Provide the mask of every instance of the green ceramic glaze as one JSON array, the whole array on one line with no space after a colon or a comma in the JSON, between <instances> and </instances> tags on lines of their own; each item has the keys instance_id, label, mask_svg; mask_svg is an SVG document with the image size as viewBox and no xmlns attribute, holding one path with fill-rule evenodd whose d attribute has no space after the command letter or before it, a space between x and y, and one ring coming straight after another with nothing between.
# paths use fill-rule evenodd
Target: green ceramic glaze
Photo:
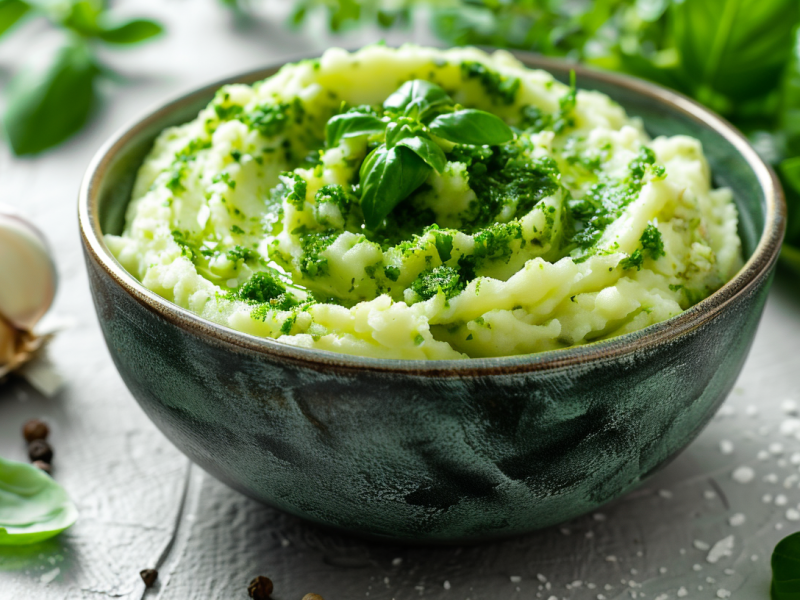
<instances>
[{"instance_id":1,"label":"green ceramic glaze","mask_svg":"<svg viewBox=\"0 0 800 600\"><path fill-rule=\"evenodd\" d=\"M737 131L690 100L643 82L596 72L529 55L519 55L529 66L546 68L565 81L574 67L580 87L602 90L644 120L652 135L686 133L702 140L718 184L733 188L741 220L740 233L749 262L736 278L706 300L676 318L638 332L591 345L528 356L431 362L368 359L296 348L243 334L209 323L146 290L120 267L102 242L102 232L119 232L136 170L155 137L164 127L188 121L211 97L222 81L175 101L122 132L100 152L90 168L81 192L79 211L90 281L99 319L112 356L126 384L151 419L191 459L229 485L272 506L311 521L361 535L408 542L457 542L506 536L556 524L592 510L630 490L676 455L702 430L732 387L750 347L765 302L783 232L785 211L775 178ZM250 83L274 73L269 69L233 79Z\"/></svg>"}]
</instances>

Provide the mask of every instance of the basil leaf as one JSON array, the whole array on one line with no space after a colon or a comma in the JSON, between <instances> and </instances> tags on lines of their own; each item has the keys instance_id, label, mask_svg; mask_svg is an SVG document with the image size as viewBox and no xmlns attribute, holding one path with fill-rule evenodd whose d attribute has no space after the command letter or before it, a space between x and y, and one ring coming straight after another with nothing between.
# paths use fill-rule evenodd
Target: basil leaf
<instances>
[{"instance_id":1,"label":"basil leaf","mask_svg":"<svg viewBox=\"0 0 800 600\"><path fill-rule=\"evenodd\" d=\"M356 113L342 113L331 118L326 125L326 138L328 147L333 147L342 139L363 135L380 133L384 131L386 127L386 123L376 116L371 114L354 112Z\"/></svg>"},{"instance_id":2,"label":"basil leaf","mask_svg":"<svg viewBox=\"0 0 800 600\"><path fill-rule=\"evenodd\" d=\"M12 27L30 11L31 7L27 3L20 0L0 0L0 36Z\"/></svg>"},{"instance_id":3,"label":"basil leaf","mask_svg":"<svg viewBox=\"0 0 800 600\"><path fill-rule=\"evenodd\" d=\"M366 226L374 230L394 208L400 202L406 198L426 180L431 170L429 166L413 152L407 148L399 146L389 149L383 143L370 153L363 162L360 171L361 187L362 193L361 204Z\"/></svg>"},{"instance_id":4,"label":"basil leaf","mask_svg":"<svg viewBox=\"0 0 800 600\"><path fill-rule=\"evenodd\" d=\"M420 120L434 109L452 105L454 101L442 88L428 81L416 79L406 82L395 92L388 97L383 105L384 109L397 113L414 116Z\"/></svg>"},{"instance_id":5,"label":"basil leaf","mask_svg":"<svg viewBox=\"0 0 800 600\"><path fill-rule=\"evenodd\" d=\"M81 1L68 3L69 10L61 21L64 26L76 32L82 36L89 37L94 37L99 30L98 19L103 8L95 3L85 0Z\"/></svg>"},{"instance_id":6,"label":"basil leaf","mask_svg":"<svg viewBox=\"0 0 800 600\"><path fill-rule=\"evenodd\" d=\"M406 147L412 150L430 166L439 173L443 171L447 161L444 153L440 147L424 133L421 128L417 129L413 129L407 124L400 125L396 122L392 122L387 126L386 133L386 146L390 149L396 145Z\"/></svg>"},{"instance_id":7,"label":"basil leaf","mask_svg":"<svg viewBox=\"0 0 800 600\"><path fill-rule=\"evenodd\" d=\"M397 142L406 137L410 137L416 134L415 133L408 123L401 124L395 121L390 121L386 127L385 140L386 148L392 148Z\"/></svg>"},{"instance_id":8,"label":"basil leaf","mask_svg":"<svg viewBox=\"0 0 800 600\"><path fill-rule=\"evenodd\" d=\"M787 536L777 544L772 554L771 563L773 573L771 593L772 600L794 600L800 596L800 532Z\"/></svg>"},{"instance_id":9,"label":"basil leaf","mask_svg":"<svg viewBox=\"0 0 800 600\"><path fill-rule=\"evenodd\" d=\"M447 159L442 149L431 139L426 136L413 136L406 137L396 142L396 146L409 148L413 152L438 173L442 173L446 165Z\"/></svg>"},{"instance_id":10,"label":"basil leaf","mask_svg":"<svg viewBox=\"0 0 800 600\"><path fill-rule=\"evenodd\" d=\"M164 30L163 26L154 21L146 19L135 19L114 27L102 27L97 33L97 37L106 42L116 44L134 44L151 38L161 34Z\"/></svg>"},{"instance_id":11,"label":"basil leaf","mask_svg":"<svg viewBox=\"0 0 800 600\"><path fill-rule=\"evenodd\" d=\"M35 154L60 143L79 130L86 121L96 100L95 81L100 71L86 45L81 43L73 43L62 48L49 68L43 72L25 70L16 75L9 85L8 102L4 117L4 123L7 137L15 154L20 155Z\"/></svg>"},{"instance_id":12,"label":"basil leaf","mask_svg":"<svg viewBox=\"0 0 800 600\"><path fill-rule=\"evenodd\" d=\"M720 93L735 101L762 96L777 85L784 66L790 57L794 30L800 15L797 0L701 0L671 4L673 34L685 75L695 83L695 94L702 101L713 100L707 93Z\"/></svg>"},{"instance_id":13,"label":"basil leaf","mask_svg":"<svg viewBox=\"0 0 800 600\"><path fill-rule=\"evenodd\" d=\"M437 116L429 125L430 130L437 136L458 144L481 145L500 145L513 139L514 134L508 125L500 118L490 113L474 109L465 109L450 113Z\"/></svg>"},{"instance_id":14,"label":"basil leaf","mask_svg":"<svg viewBox=\"0 0 800 600\"><path fill-rule=\"evenodd\" d=\"M32 544L55 536L74 524L78 516L77 510L63 488L44 472L28 464L0 459L0 546Z\"/></svg>"}]
</instances>

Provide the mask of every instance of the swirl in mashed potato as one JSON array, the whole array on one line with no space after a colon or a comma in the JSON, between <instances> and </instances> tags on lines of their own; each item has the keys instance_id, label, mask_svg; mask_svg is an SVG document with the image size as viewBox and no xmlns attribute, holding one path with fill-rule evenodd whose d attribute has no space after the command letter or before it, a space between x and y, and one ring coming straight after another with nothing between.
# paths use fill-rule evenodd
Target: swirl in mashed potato
<instances>
[{"instance_id":1,"label":"swirl in mashed potato","mask_svg":"<svg viewBox=\"0 0 800 600\"><path fill-rule=\"evenodd\" d=\"M139 172L121 236L107 235L108 246L126 269L151 290L209 320L243 332L297 346L372 357L411 359L448 359L525 354L581 344L635 331L677 315L724 284L742 265L736 210L729 189L714 189L700 142L687 136L649 138L640 122L603 94L563 85L546 72L527 69L506 52L487 54L478 50L371 46L351 54L334 48L319 59L285 66L276 75L253 85L226 85L194 121L162 132ZM358 106L381 117L383 102L406 81L424 78L445 90L458 105L491 112L512 127L514 139L499 146L458 145L431 135L448 160L441 172L434 171L376 227L366 227L360 201L359 169L367 154L382 141L382 133L355 135L326 146L325 127L331 117Z\"/></svg>"}]
</instances>

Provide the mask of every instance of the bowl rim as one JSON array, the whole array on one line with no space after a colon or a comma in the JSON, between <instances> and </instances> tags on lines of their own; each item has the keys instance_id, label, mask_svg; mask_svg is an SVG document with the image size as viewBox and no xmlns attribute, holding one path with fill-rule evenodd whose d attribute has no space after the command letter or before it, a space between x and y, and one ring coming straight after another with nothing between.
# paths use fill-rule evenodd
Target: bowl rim
<instances>
[{"instance_id":1,"label":"bowl rim","mask_svg":"<svg viewBox=\"0 0 800 600\"><path fill-rule=\"evenodd\" d=\"M775 173L760 157L741 132L723 118L686 96L645 80L527 52L515 51L513 55L529 68L553 71L574 70L578 78L586 76L627 90L661 104L669 105L689 119L712 129L726 139L746 161L756 175L765 196L766 210L764 229L752 254L734 277L705 299L676 316L634 332L587 344L530 354L483 358L424 360L372 358L299 347L241 332L205 319L149 290L124 269L105 244L99 221L98 198L100 184L114 158L141 130L162 119L183 105L213 94L221 86L232 83L252 83L270 76L283 66L309 57L281 61L270 66L237 74L173 96L141 114L116 131L100 148L89 163L80 187L78 199L78 218L82 244L85 252L124 292L146 309L213 344L234 346L241 351L251 351L300 366L321 370L332 368L402 374L426 377L452 376L459 377L562 369L592 361L606 362L672 341L712 320L732 301L751 292L777 262L785 228L786 208L782 189Z\"/></svg>"}]
</instances>

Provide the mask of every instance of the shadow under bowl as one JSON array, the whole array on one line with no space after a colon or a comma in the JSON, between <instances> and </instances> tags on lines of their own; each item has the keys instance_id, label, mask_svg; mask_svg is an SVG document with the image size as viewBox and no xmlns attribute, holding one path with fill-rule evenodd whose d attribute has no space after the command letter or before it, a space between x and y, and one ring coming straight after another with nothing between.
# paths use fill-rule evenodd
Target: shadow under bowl
<instances>
[{"instance_id":1,"label":"shadow under bowl","mask_svg":"<svg viewBox=\"0 0 800 600\"><path fill-rule=\"evenodd\" d=\"M556 524L595 509L632 489L671 459L703 429L731 389L749 350L768 293L784 230L785 211L778 181L742 136L725 121L685 97L649 83L527 54L517 55L528 67L545 69L564 81L574 69L580 87L604 92L643 120L651 135L687 134L701 139L717 185L733 189L747 263L730 283L681 315L638 332L584 346L531 355L459 361L405 361L363 358L297 348L240 333L206 321L150 292L122 268L105 245L102 234L120 232L134 177L155 137L165 128L192 120L222 83L258 81L278 70L269 68L212 84L162 106L119 133L100 150L88 169L79 197L80 228L94 301L107 346L125 383L150 418L178 448L207 471L247 495L309 521L371 538L418 543L477 541L517 534Z\"/></svg>"}]
</instances>

